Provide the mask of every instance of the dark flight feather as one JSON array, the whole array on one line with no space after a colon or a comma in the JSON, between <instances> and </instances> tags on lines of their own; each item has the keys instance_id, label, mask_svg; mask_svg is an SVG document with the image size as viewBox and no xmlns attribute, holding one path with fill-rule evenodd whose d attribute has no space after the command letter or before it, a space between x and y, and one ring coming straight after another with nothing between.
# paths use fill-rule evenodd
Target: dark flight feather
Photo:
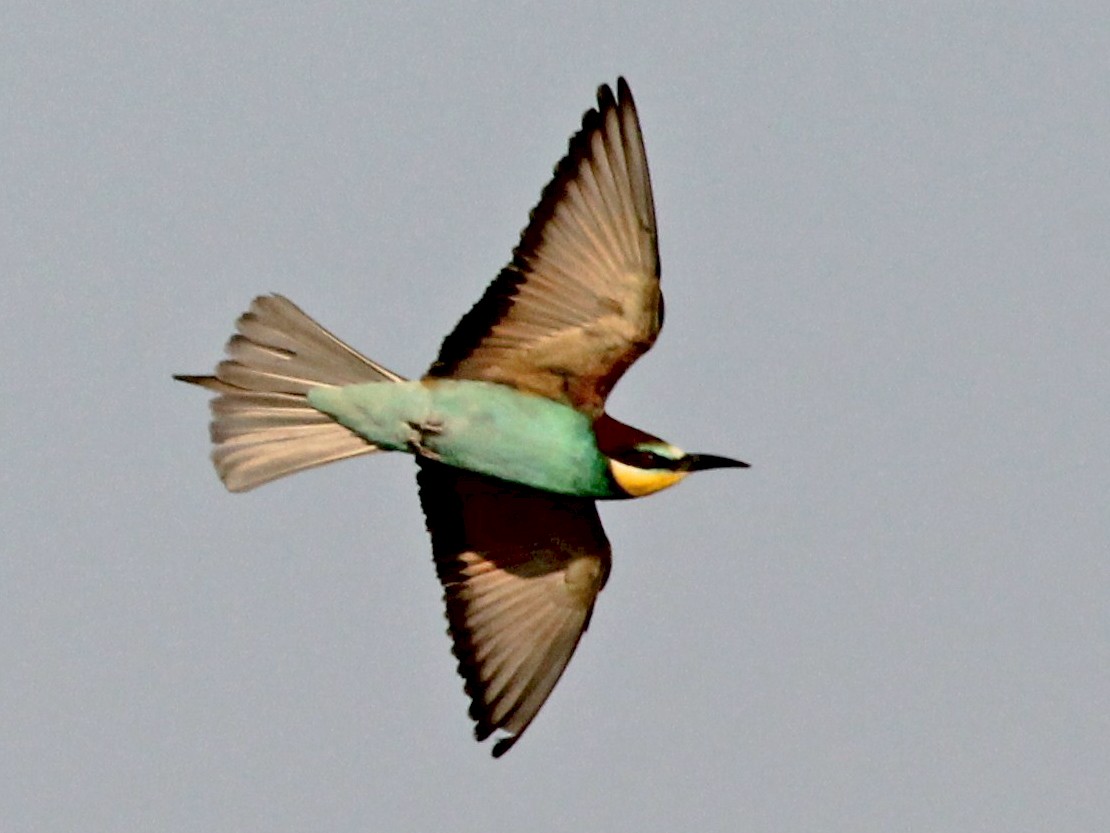
<instances>
[{"instance_id":1,"label":"dark flight feather","mask_svg":"<svg viewBox=\"0 0 1110 833\"><path fill-rule=\"evenodd\" d=\"M421 459L418 486L432 542L437 574L443 586L452 647L469 698L478 741L500 731L506 734L494 745L494 757L504 754L526 730L558 681L589 622L594 602L610 571L610 548L592 500L549 494Z\"/></svg>"}]
</instances>

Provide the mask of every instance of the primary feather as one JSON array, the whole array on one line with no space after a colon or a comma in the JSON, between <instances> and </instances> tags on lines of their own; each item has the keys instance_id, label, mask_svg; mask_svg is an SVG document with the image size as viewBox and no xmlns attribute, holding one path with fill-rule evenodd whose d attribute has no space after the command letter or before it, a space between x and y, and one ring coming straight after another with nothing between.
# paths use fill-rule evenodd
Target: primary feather
<instances>
[{"instance_id":1,"label":"primary feather","mask_svg":"<svg viewBox=\"0 0 1110 833\"><path fill-rule=\"evenodd\" d=\"M598 108L589 110L531 216L511 261L444 342L429 376L500 382L569 404L595 417L602 412L606 396L626 369L654 343L663 320L655 214L646 156L634 101L626 83L620 79L616 98L607 84L598 90Z\"/></svg>"}]
</instances>

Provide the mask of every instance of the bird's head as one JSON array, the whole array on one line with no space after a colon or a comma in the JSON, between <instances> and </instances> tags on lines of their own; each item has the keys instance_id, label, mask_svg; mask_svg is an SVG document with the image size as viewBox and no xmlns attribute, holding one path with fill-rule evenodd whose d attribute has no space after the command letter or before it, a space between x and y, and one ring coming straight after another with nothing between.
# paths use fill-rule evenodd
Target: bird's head
<instances>
[{"instance_id":1,"label":"bird's head","mask_svg":"<svg viewBox=\"0 0 1110 833\"><path fill-rule=\"evenodd\" d=\"M651 494L676 484L692 472L721 468L747 468L749 464L723 456L689 453L667 442L604 415L595 425L599 448L607 458L611 476L620 490L630 497L639 497Z\"/></svg>"}]
</instances>

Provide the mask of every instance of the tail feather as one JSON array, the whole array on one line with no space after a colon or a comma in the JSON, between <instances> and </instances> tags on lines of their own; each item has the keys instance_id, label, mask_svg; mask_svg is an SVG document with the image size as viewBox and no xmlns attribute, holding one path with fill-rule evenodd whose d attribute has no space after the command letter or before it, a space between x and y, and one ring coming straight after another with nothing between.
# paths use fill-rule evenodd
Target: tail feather
<instances>
[{"instance_id":1,"label":"tail feather","mask_svg":"<svg viewBox=\"0 0 1110 833\"><path fill-rule=\"evenodd\" d=\"M211 402L212 459L221 478L230 491L245 491L296 471L379 450L376 446L308 404L306 393L313 388L370 382L403 381L403 377L366 358L324 329L286 298L274 295L258 297L236 323L238 333L232 336L225 349L229 358L219 363L213 376L174 376L178 380L201 386L218 394Z\"/></svg>"},{"instance_id":2,"label":"tail feather","mask_svg":"<svg viewBox=\"0 0 1110 833\"><path fill-rule=\"evenodd\" d=\"M298 437L282 437L269 433L254 440L234 440L217 444L212 453L212 459L226 487L233 492L245 491L289 474L335 461L376 451L376 447L349 431L343 436L325 425Z\"/></svg>"}]
</instances>

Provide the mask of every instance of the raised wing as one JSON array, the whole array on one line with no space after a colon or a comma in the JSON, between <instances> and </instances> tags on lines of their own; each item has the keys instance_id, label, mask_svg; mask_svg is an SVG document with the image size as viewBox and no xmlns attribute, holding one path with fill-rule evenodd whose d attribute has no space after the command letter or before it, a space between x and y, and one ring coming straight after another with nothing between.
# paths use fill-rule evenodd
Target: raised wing
<instances>
[{"instance_id":1,"label":"raised wing","mask_svg":"<svg viewBox=\"0 0 1110 833\"><path fill-rule=\"evenodd\" d=\"M476 722L475 735L480 742L498 730L507 734L493 746L493 756L500 757L522 736L558 681L588 624L595 599L610 571L610 547L592 501L541 492L421 459L418 483L432 543L437 572L443 586L453 650L471 702L470 717Z\"/></svg>"},{"instance_id":2,"label":"raised wing","mask_svg":"<svg viewBox=\"0 0 1110 833\"><path fill-rule=\"evenodd\" d=\"M655 215L647 162L635 104L624 78L618 80L616 98L607 84L598 88L598 108L589 110L531 215L512 259L445 341L429 375L499 382L567 403L595 416L602 412L605 398L625 370L654 343L663 318Z\"/></svg>"}]
</instances>

